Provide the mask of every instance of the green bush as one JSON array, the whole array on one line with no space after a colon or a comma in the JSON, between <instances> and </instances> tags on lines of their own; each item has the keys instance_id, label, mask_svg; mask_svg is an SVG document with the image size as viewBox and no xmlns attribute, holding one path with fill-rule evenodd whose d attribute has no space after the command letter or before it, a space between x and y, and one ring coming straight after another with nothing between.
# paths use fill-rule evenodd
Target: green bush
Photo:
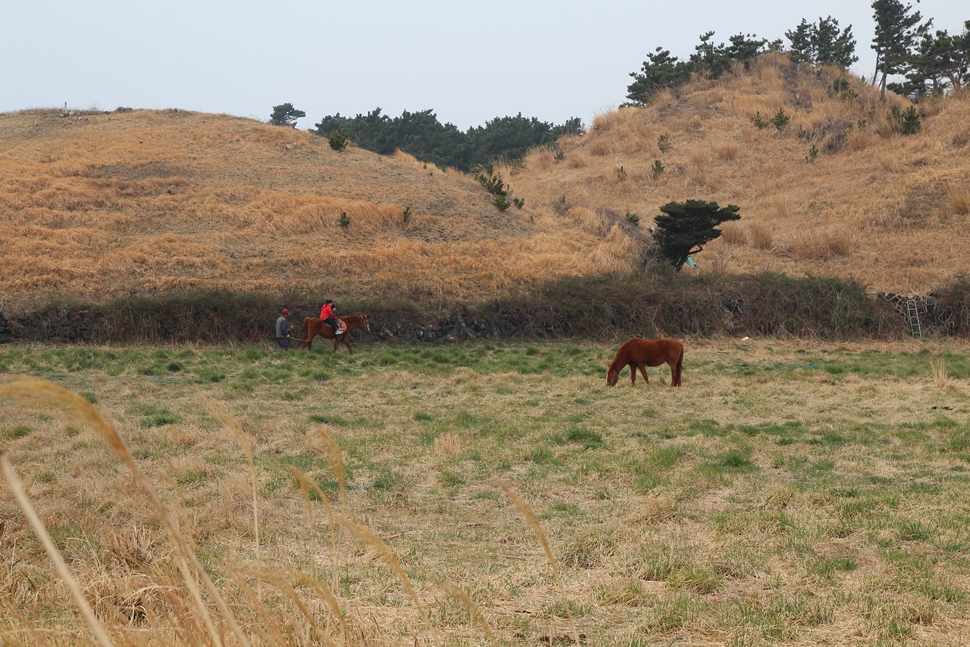
<instances>
[{"instance_id":1,"label":"green bush","mask_svg":"<svg viewBox=\"0 0 970 647\"><path fill-rule=\"evenodd\" d=\"M329 134L328 141L331 148L336 151L342 151L347 147L349 140L345 132L340 128L339 128Z\"/></svg>"},{"instance_id":2,"label":"green bush","mask_svg":"<svg viewBox=\"0 0 970 647\"><path fill-rule=\"evenodd\" d=\"M890 128L894 132L906 135L914 134L920 131L921 127L921 120L920 115L915 106L911 105L907 110L900 110L898 106L892 106L887 116Z\"/></svg>"},{"instance_id":3,"label":"green bush","mask_svg":"<svg viewBox=\"0 0 970 647\"><path fill-rule=\"evenodd\" d=\"M493 166L489 164L484 167L483 172L475 175L475 178L487 192L495 196L499 196L503 197L507 196L504 183L500 176L494 174Z\"/></svg>"},{"instance_id":4,"label":"green bush","mask_svg":"<svg viewBox=\"0 0 970 647\"><path fill-rule=\"evenodd\" d=\"M778 112L774 115L770 121L776 128L777 130L781 130L785 126L787 125L791 118L784 112L783 108L779 108Z\"/></svg>"}]
</instances>

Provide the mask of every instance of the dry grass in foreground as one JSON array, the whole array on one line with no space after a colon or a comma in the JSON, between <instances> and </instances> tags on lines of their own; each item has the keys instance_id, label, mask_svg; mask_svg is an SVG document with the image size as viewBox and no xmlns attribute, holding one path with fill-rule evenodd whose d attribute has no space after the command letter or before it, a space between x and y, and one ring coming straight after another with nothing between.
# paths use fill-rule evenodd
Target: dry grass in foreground
<instances>
[{"instance_id":1,"label":"dry grass in foreground","mask_svg":"<svg viewBox=\"0 0 970 647\"><path fill-rule=\"evenodd\" d=\"M970 366L965 345L924 343L825 346L778 341L688 342L683 388L670 389L666 370L650 369L651 386L606 388L603 371L615 348L581 343L487 344L447 347L362 346L354 356L319 353L266 353L266 347L70 348L0 347L0 447L6 481L0 488L0 636L10 644L87 644L96 624L115 645L518 644L544 641L620 645L672 642L732 644L958 645L970 634L970 546L965 501L970 493ZM35 531L43 526L93 612L89 626ZM24 512L37 509L33 529Z\"/></svg>"}]
</instances>

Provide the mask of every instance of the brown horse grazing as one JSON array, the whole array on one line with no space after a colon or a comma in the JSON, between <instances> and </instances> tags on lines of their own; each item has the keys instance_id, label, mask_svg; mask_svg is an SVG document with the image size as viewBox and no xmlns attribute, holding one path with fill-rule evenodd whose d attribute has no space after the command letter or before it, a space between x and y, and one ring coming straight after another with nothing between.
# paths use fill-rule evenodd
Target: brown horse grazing
<instances>
[{"instance_id":1,"label":"brown horse grazing","mask_svg":"<svg viewBox=\"0 0 970 647\"><path fill-rule=\"evenodd\" d=\"M630 366L632 383L635 387L637 369L639 369L645 381L649 383L645 367L649 366L653 367L668 363L671 369L671 387L681 386L682 367L684 352L683 344L675 340L670 339L648 340L633 338L620 347L607 371L607 385L612 386L618 382L620 372L625 366Z\"/></svg>"},{"instance_id":2,"label":"brown horse grazing","mask_svg":"<svg viewBox=\"0 0 970 647\"><path fill-rule=\"evenodd\" d=\"M304 319L299 349L305 348L312 351L312 342L316 334L328 339L334 339L333 353L335 353L340 343L344 343L352 355L352 347L348 339L352 331L358 328L370 332L367 315L338 316L338 320L345 323L346 329L342 335L336 336L332 327L317 318L305 317Z\"/></svg>"}]
</instances>

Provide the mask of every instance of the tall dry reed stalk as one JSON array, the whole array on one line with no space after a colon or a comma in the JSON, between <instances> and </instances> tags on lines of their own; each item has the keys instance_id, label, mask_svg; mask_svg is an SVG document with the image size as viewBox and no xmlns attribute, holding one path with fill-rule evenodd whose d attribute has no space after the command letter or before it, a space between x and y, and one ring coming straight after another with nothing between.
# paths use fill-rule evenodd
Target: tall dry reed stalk
<instances>
[{"instance_id":1,"label":"tall dry reed stalk","mask_svg":"<svg viewBox=\"0 0 970 647\"><path fill-rule=\"evenodd\" d=\"M438 643L436 632L413 585L394 554L384 541L369 529L341 515L336 515L337 521L360 539L374 548L385 561L397 577L414 603L432 636L434 645Z\"/></svg>"},{"instance_id":2,"label":"tall dry reed stalk","mask_svg":"<svg viewBox=\"0 0 970 647\"><path fill-rule=\"evenodd\" d=\"M252 505L255 548L257 562L262 563L259 523L258 506L257 476L253 457L252 446L239 421L226 410L208 399L200 392L199 394L203 399L209 412L223 423L233 434L243 451L248 462L251 480ZM261 596L261 591L258 587L257 594Z\"/></svg>"},{"instance_id":3,"label":"tall dry reed stalk","mask_svg":"<svg viewBox=\"0 0 970 647\"><path fill-rule=\"evenodd\" d=\"M512 488L510 484L504 483L499 486L513 502L525 519L527 523L534 532L548 559L558 586L561 600L565 608L573 634L573 638L576 645L580 645L580 640L577 627L565 594L564 586L552 551L537 517L529 504L520 497Z\"/></svg>"},{"instance_id":4,"label":"tall dry reed stalk","mask_svg":"<svg viewBox=\"0 0 970 647\"><path fill-rule=\"evenodd\" d=\"M74 420L88 426L100 434L127 466L141 490L145 493L175 548L180 572L193 601L193 608L200 618L213 645L220 647L224 644L221 632L217 630L199 589L197 579L202 581L206 591L219 610L221 618L228 624L239 645L248 647L250 642L237 623L225 600L198 559L176 521L138 466L124 441L112 422L104 417L84 398L69 390L39 378L0 384L0 411L15 408L30 408L42 410L57 409L71 416Z\"/></svg>"},{"instance_id":5,"label":"tall dry reed stalk","mask_svg":"<svg viewBox=\"0 0 970 647\"><path fill-rule=\"evenodd\" d=\"M321 582L303 574L299 574L287 569L271 568L261 565L256 565L248 568L242 566L240 570L260 581L264 581L274 587L294 605L321 642L327 645L335 644L323 630L317 621L316 616L292 584L288 581L287 577L294 579L315 590L322 595L341 625L346 643L346 628L341 610L334 597L327 587Z\"/></svg>"},{"instance_id":6,"label":"tall dry reed stalk","mask_svg":"<svg viewBox=\"0 0 970 647\"><path fill-rule=\"evenodd\" d=\"M346 516L346 490L345 486L346 476L345 466L342 458L342 454L338 444L336 442L321 425L316 425L317 432L325 447L328 449L329 453L325 454L325 458L333 471L338 481L339 491L339 499L341 507L341 513Z\"/></svg>"},{"instance_id":7,"label":"tall dry reed stalk","mask_svg":"<svg viewBox=\"0 0 970 647\"><path fill-rule=\"evenodd\" d=\"M497 644L496 639L486 619L478 607L474 602L461 588L449 581L443 580L440 584L448 593L459 600L471 617L481 624L486 634L493 645Z\"/></svg>"},{"instance_id":8,"label":"tall dry reed stalk","mask_svg":"<svg viewBox=\"0 0 970 647\"><path fill-rule=\"evenodd\" d=\"M934 383L936 387L941 389L947 386L949 381L946 370L945 361L944 357L938 357L931 361L932 374Z\"/></svg>"},{"instance_id":9,"label":"tall dry reed stalk","mask_svg":"<svg viewBox=\"0 0 970 647\"><path fill-rule=\"evenodd\" d=\"M333 571L334 590L339 590L339 565L338 538L333 511L328 499L317 483L312 479L308 477L296 466L290 466L292 470L300 483L306 502L311 529L315 539L316 533L312 509L312 504L309 493L311 487L323 504L328 517L331 533L331 542L334 560Z\"/></svg>"},{"instance_id":10,"label":"tall dry reed stalk","mask_svg":"<svg viewBox=\"0 0 970 647\"><path fill-rule=\"evenodd\" d=\"M52 562L55 566L56 572L67 586L80 609L85 620L102 647L112 647L113 643L88 602L43 523L40 519L27 496L22 484L4 452L0 451L0 470L7 482L10 489Z\"/></svg>"}]
</instances>

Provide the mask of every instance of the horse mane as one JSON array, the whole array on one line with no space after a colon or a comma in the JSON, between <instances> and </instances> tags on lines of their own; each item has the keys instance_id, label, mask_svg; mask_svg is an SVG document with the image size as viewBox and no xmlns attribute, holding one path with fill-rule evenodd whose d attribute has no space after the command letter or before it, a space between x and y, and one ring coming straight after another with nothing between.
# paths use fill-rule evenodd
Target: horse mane
<instances>
[{"instance_id":1,"label":"horse mane","mask_svg":"<svg viewBox=\"0 0 970 647\"><path fill-rule=\"evenodd\" d=\"M612 372L615 368L617 372L621 371L626 367L629 356L629 348L636 342L641 340L638 338L631 338L620 347L608 368L608 372Z\"/></svg>"}]
</instances>

